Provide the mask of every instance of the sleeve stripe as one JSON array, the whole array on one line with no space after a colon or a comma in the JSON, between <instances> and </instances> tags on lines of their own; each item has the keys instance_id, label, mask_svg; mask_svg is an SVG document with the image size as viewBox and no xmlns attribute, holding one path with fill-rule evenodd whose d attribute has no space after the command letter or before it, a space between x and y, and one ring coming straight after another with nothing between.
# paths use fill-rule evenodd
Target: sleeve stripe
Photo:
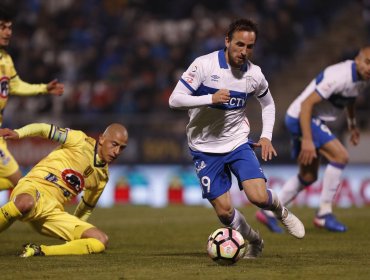
<instances>
[{"instance_id":1,"label":"sleeve stripe","mask_svg":"<svg viewBox=\"0 0 370 280\"><path fill-rule=\"evenodd\" d=\"M195 91L186 81L181 78L180 80L193 94Z\"/></svg>"},{"instance_id":2,"label":"sleeve stripe","mask_svg":"<svg viewBox=\"0 0 370 280\"><path fill-rule=\"evenodd\" d=\"M269 89L268 87L261 95L257 96L257 98L262 98L263 97L268 93Z\"/></svg>"}]
</instances>

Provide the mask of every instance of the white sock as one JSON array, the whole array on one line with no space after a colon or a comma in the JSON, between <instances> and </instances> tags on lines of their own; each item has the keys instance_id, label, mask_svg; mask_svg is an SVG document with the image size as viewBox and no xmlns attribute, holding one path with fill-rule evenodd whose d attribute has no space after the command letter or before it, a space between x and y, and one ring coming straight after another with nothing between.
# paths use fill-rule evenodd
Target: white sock
<instances>
[{"instance_id":1,"label":"white sock","mask_svg":"<svg viewBox=\"0 0 370 280\"><path fill-rule=\"evenodd\" d=\"M324 173L322 190L320 198L320 206L319 210L317 214L319 216L327 214L332 212L332 206L335 195L340 185L342 172L343 172L344 165L338 165L336 166L331 163L329 163L326 168Z\"/></svg>"},{"instance_id":2,"label":"white sock","mask_svg":"<svg viewBox=\"0 0 370 280\"><path fill-rule=\"evenodd\" d=\"M306 187L299 179L297 175L292 177L284 184L284 185L280 193L279 192L279 197L284 206L285 205L286 205L293 201L298 194L302 190Z\"/></svg>"},{"instance_id":3,"label":"white sock","mask_svg":"<svg viewBox=\"0 0 370 280\"><path fill-rule=\"evenodd\" d=\"M243 238L251 242L256 241L254 240L260 239L259 234L253 229L251 227L246 221L245 217L236 209L233 210L235 211L233 220L229 226L234 229L238 231L242 234Z\"/></svg>"},{"instance_id":4,"label":"white sock","mask_svg":"<svg viewBox=\"0 0 370 280\"><path fill-rule=\"evenodd\" d=\"M283 205L280 201L276 193L276 192L271 189L267 189L270 199L270 206L264 208L264 212L271 217L275 217L279 219L281 219L283 212Z\"/></svg>"}]
</instances>

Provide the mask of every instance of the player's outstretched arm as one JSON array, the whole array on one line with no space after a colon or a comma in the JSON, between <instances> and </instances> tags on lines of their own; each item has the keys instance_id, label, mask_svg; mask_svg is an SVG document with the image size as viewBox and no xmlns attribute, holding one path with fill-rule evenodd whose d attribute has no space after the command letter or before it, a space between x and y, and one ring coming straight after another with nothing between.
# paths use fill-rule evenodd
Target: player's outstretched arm
<instances>
[{"instance_id":1,"label":"player's outstretched arm","mask_svg":"<svg viewBox=\"0 0 370 280\"><path fill-rule=\"evenodd\" d=\"M55 79L53 80L47 84L47 92L50 94L61 96L64 92L64 84L60 83L59 83L57 79Z\"/></svg>"},{"instance_id":2,"label":"player's outstretched arm","mask_svg":"<svg viewBox=\"0 0 370 280\"><path fill-rule=\"evenodd\" d=\"M9 139L11 140L15 140L19 139L19 134L15 131L11 129L7 128L0 128L0 137L2 137L7 140Z\"/></svg>"}]
</instances>

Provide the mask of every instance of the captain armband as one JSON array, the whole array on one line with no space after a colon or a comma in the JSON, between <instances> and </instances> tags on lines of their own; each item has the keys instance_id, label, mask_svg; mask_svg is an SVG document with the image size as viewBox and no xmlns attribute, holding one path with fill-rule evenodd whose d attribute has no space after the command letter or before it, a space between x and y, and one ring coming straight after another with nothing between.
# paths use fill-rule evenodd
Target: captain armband
<instances>
[{"instance_id":1,"label":"captain armband","mask_svg":"<svg viewBox=\"0 0 370 280\"><path fill-rule=\"evenodd\" d=\"M54 142L59 142L60 144L64 144L67 138L68 133L69 129L63 128L57 127L59 126L52 125L50 131L48 138L51 140L56 141Z\"/></svg>"},{"instance_id":2,"label":"captain armband","mask_svg":"<svg viewBox=\"0 0 370 280\"><path fill-rule=\"evenodd\" d=\"M75 216L79 218L84 221L87 221L90 216L91 216L92 212L94 209L94 207L89 205L84 201L83 196L80 201L75 210L74 215Z\"/></svg>"}]
</instances>

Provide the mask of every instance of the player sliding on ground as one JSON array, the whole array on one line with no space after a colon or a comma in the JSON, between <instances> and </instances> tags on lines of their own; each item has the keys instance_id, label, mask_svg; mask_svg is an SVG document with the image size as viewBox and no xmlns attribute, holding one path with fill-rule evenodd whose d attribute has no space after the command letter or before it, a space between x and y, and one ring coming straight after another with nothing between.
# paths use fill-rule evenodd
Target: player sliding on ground
<instances>
[{"instance_id":1,"label":"player sliding on ground","mask_svg":"<svg viewBox=\"0 0 370 280\"><path fill-rule=\"evenodd\" d=\"M11 194L9 202L0 208L0 232L4 231L16 220L27 222L39 233L67 241L63 244L50 246L30 244L25 245L21 257L52 255L79 255L103 252L107 246L108 238L104 232L87 222L108 180L108 164L119 156L128 143L128 134L125 127L116 123L109 125L97 141L81 131L60 128L51 124L29 124L19 129L13 130L5 128L0 130L0 135L6 139L19 139L27 137L39 136L60 143L60 145L31 169L29 173L19 181ZM63 204L82 192L83 195L73 215L64 211Z\"/></svg>"}]
</instances>

